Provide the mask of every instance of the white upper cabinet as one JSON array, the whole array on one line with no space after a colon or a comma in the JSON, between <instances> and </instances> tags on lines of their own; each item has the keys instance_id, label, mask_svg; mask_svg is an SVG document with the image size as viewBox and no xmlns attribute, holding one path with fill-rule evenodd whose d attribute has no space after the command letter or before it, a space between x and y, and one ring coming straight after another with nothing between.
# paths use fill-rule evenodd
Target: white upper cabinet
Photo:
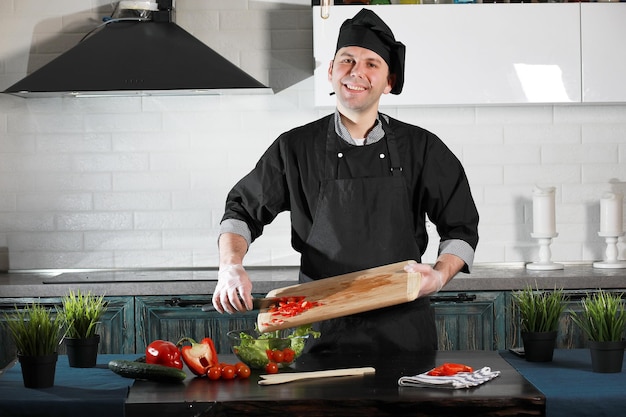
<instances>
[{"instance_id":1,"label":"white upper cabinet","mask_svg":"<svg viewBox=\"0 0 626 417\"><path fill-rule=\"evenodd\" d=\"M582 61L582 73L583 101L592 103L626 102L626 47L624 43L626 39L626 3L581 3Z\"/></svg>"},{"instance_id":2,"label":"white upper cabinet","mask_svg":"<svg viewBox=\"0 0 626 417\"><path fill-rule=\"evenodd\" d=\"M405 83L402 94L383 96L381 105L458 105L580 102L582 98L580 4L576 3L533 3L499 4L449 4L370 6L392 29L397 39L405 44L407 49ZM315 106L335 106L335 97L328 95L332 91L328 78L328 66L334 54L339 27L344 20L355 15L362 6L332 6L328 19L321 19L319 6L315 6L313 12L315 75ZM616 17L612 35L615 40L626 38L625 25L617 25L618 20L625 21L623 12L620 18ZM624 73L626 63L623 50L620 64L614 70ZM602 26L599 15L594 25ZM588 84L584 88L603 88ZM607 70L587 68L590 72Z\"/></svg>"}]
</instances>

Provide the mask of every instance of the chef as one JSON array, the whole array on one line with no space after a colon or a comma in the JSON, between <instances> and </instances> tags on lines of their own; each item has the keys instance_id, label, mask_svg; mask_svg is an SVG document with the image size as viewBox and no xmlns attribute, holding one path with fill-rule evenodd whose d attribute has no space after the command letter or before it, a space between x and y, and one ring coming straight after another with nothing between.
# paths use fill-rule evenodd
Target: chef
<instances>
[{"instance_id":1,"label":"chef","mask_svg":"<svg viewBox=\"0 0 626 417\"><path fill-rule=\"evenodd\" d=\"M389 27L371 10L364 8L351 19L347 19L340 28L335 55L327 74L337 101L335 113L282 134L266 151L252 171L237 183L228 195L218 243L220 260L218 281L212 300L217 311L230 313L252 309L252 283L242 264L249 246L278 214L288 210L291 215L291 240L293 248L301 254L300 283L406 260L416 260L405 265L405 270L422 274L420 294L416 301L319 323L321 338L309 341L309 352L366 352L371 353L433 351L438 345L433 311L428 296L438 291L460 271L470 272L478 239L478 215L462 164L438 137L422 128L405 123L378 112L381 94L401 94L404 80L405 46L395 38ZM438 257L433 266L419 263L427 245L426 217L436 225L440 238Z\"/></svg>"}]
</instances>

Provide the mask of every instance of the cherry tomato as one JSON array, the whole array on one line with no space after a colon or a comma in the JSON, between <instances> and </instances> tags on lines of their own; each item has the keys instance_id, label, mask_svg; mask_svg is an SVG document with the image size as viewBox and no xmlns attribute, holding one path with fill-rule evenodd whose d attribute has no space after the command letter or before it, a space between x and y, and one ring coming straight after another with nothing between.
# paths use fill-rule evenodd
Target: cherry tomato
<instances>
[{"instance_id":1,"label":"cherry tomato","mask_svg":"<svg viewBox=\"0 0 626 417\"><path fill-rule=\"evenodd\" d=\"M286 363L292 363L295 358L295 352L293 349L289 348L285 348L282 352L283 352L283 362Z\"/></svg>"},{"instance_id":2,"label":"cherry tomato","mask_svg":"<svg viewBox=\"0 0 626 417\"><path fill-rule=\"evenodd\" d=\"M237 367L236 365L236 372L237 376L243 379L250 377L251 371L251 369L245 364L241 363L241 365Z\"/></svg>"},{"instance_id":3,"label":"cherry tomato","mask_svg":"<svg viewBox=\"0 0 626 417\"><path fill-rule=\"evenodd\" d=\"M220 379L222 374L221 367L219 366L213 366L208 369L207 373L207 377L212 380L216 380Z\"/></svg>"},{"instance_id":4,"label":"cherry tomato","mask_svg":"<svg viewBox=\"0 0 626 417\"><path fill-rule=\"evenodd\" d=\"M268 374L273 374L278 373L278 368L277 364L273 362L270 362L266 365L265 370Z\"/></svg>"},{"instance_id":5,"label":"cherry tomato","mask_svg":"<svg viewBox=\"0 0 626 417\"><path fill-rule=\"evenodd\" d=\"M221 375L222 379L230 380L235 378L237 373L235 366L231 365L225 365L222 370L222 374Z\"/></svg>"},{"instance_id":6,"label":"cherry tomato","mask_svg":"<svg viewBox=\"0 0 626 417\"><path fill-rule=\"evenodd\" d=\"M272 351L272 358L273 362L278 363L282 363L284 359L284 356L283 351L276 349Z\"/></svg>"}]
</instances>

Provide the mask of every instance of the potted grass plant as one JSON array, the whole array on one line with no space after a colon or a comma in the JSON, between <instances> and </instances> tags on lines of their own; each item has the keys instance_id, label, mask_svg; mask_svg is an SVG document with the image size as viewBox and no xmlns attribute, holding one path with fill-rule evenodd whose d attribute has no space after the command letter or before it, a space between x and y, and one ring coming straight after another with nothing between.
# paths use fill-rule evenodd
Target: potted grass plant
<instances>
[{"instance_id":1,"label":"potted grass plant","mask_svg":"<svg viewBox=\"0 0 626 417\"><path fill-rule=\"evenodd\" d=\"M5 313L5 323L16 346L18 359L20 364L23 378L24 386L28 388L47 388L53 386L55 377L59 343L62 335L62 317L39 303L32 303L21 309L16 306L13 314Z\"/></svg>"},{"instance_id":2,"label":"potted grass plant","mask_svg":"<svg viewBox=\"0 0 626 417\"><path fill-rule=\"evenodd\" d=\"M626 311L622 297L624 294L600 290L581 299L582 312L576 313L571 311L571 319L583 332L588 338L591 355L592 367L593 372L610 373L621 372L625 347L624 334L626 327Z\"/></svg>"},{"instance_id":3,"label":"potted grass plant","mask_svg":"<svg viewBox=\"0 0 626 417\"><path fill-rule=\"evenodd\" d=\"M540 291L529 286L513 293L513 299L519 310L521 322L521 334L524 347L524 356L527 361L534 362L548 362L552 360L558 332L559 320L565 308L565 296L562 290L556 288L552 291Z\"/></svg>"},{"instance_id":4,"label":"potted grass plant","mask_svg":"<svg viewBox=\"0 0 626 417\"><path fill-rule=\"evenodd\" d=\"M106 311L106 303L103 295L94 295L90 292L82 293L78 289L76 292L72 291L62 298L62 308L61 313L63 317L66 329L64 341L67 352L70 367L79 367L83 368L95 366L97 358L97 353L100 340L100 336L97 331L102 316Z\"/></svg>"}]
</instances>

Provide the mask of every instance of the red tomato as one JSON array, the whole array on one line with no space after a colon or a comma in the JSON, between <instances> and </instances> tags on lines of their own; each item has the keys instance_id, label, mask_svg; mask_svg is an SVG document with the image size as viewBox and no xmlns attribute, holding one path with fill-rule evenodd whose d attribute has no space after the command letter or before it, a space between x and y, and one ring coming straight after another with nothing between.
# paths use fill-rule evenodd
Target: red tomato
<instances>
[{"instance_id":1,"label":"red tomato","mask_svg":"<svg viewBox=\"0 0 626 417\"><path fill-rule=\"evenodd\" d=\"M282 352L283 352L283 362L286 363L292 363L295 358L295 352L293 349L289 348L285 348Z\"/></svg>"},{"instance_id":2,"label":"red tomato","mask_svg":"<svg viewBox=\"0 0 626 417\"><path fill-rule=\"evenodd\" d=\"M241 363L241 365L237 366L236 365L236 370L237 376L244 379L249 377L251 373L251 369L245 364Z\"/></svg>"},{"instance_id":3,"label":"red tomato","mask_svg":"<svg viewBox=\"0 0 626 417\"><path fill-rule=\"evenodd\" d=\"M231 365L225 365L223 369L222 368L222 373L221 375L222 379L228 379L226 380L234 379L236 376L237 372L235 366Z\"/></svg>"},{"instance_id":4,"label":"red tomato","mask_svg":"<svg viewBox=\"0 0 626 417\"><path fill-rule=\"evenodd\" d=\"M272 351L272 358L273 362L278 363L282 363L284 359L283 360L284 356L283 351L276 349Z\"/></svg>"},{"instance_id":5,"label":"red tomato","mask_svg":"<svg viewBox=\"0 0 626 417\"><path fill-rule=\"evenodd\" d=\"M278 368L277 364L273 362L270 362L266 365L265 370L268 374L273 374L278 373Z\"/></svg>"},{"instance_id":6,"label":"red tomato","mask_svg":"<svg viewBox=\"0 0 626 417\"><path fill-rule=\"evenodd\" d=\"M221 367L219 366L213 366L208 369L207 373L207 377L212 380L216 380L220 379L222 374Z\"/></svg>"}]
</instances>

